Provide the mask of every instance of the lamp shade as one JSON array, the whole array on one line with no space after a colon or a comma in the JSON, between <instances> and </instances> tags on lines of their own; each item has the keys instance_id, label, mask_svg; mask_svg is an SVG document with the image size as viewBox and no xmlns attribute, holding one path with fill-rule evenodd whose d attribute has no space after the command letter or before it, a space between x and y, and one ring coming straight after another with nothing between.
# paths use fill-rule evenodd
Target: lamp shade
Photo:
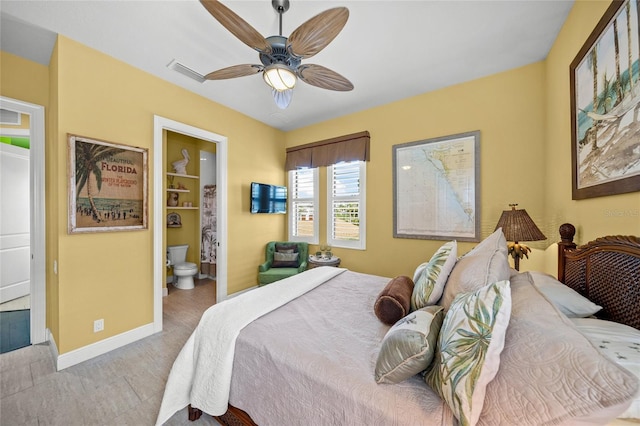
<instances>
[{"instance_id":1,"label":"lamp shade","mask_svg":"<svg viewBox=\"0 0 640 426\"><path fill-rule=\"evenodd\" d=\"M510 205L513 209L503 212L496 227L496 230L501 227L507 241L512 241L516 242L525 241L536 241L545 240L546 237L535 224L528 214L525 209L516 210L515 205Z\"/></svg>"}]
</instances>

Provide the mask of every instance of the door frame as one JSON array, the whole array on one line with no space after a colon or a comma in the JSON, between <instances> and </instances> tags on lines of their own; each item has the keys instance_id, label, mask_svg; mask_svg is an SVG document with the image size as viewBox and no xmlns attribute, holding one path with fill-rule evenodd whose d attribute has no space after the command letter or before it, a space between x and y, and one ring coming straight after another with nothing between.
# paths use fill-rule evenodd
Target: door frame
<instances>
[{"instance_id":1,"label":"door frame","mask_svg":"<svg viewBox=\"0 0 640 426\"><path fill-rule=\"evenodd\" d=\"M163 286L166 264L166 254L163 235L165 225L164 214L164 202L165 198L164 189L165 170L163 155L164 130L186 135L216 144L217 225L216 286L216 301L219 302L227 298L227 162L227 137L156 115L154 116L153 192L154 196L153 209L154 214L153 233L153 262L154 332L162 331L162 308Z\"/></svg>"},{"instance_id":2,"label":"door frame","mask_svg":"<svg viewBox=\"0 0 640 426\"><path fill-rule=\"evenodd\" d=\"M47 342L46 323L46 267L45 182L45 111L44 106L34 104L6 97L0 95L0 107L30 115L30 156L29 160L30 176L30 249L31 254L30 271L30 332L31 344Z\"/></svg>"}]
</instances>

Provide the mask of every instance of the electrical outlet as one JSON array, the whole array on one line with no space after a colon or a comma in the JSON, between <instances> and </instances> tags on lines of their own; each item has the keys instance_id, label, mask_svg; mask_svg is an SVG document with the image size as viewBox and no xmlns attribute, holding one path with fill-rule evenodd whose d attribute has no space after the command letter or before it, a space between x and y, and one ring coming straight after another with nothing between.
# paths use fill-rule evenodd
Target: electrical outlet
<instances>
[{"instance_id":1,"label":"electrical outlet","mask_svg":"<svg viewBox=\"0 0 640 426\"><path fill-rule=\"evenodd\" d=\"M94 321L94 333L99 332L104 330L104 319L99 319Z\"/></svg>"}]
</instances>

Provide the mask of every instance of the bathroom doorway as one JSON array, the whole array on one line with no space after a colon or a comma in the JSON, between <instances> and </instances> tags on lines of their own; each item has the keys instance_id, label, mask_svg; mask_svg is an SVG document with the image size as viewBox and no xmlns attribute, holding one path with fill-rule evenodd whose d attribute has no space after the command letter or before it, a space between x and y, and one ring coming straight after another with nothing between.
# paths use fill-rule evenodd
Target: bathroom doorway
<instances>
[{"instance_id":1,"label":"bathroom doorway","mask_svg":"<svg viewBox=\"0 0 640 426\"><path fill-rule=\"evenodd\" d=\"M167 201L167 191L165 190L166 172L172 172L166 166L166 153L167 133L173 133L183 135L209 143L215 144L215 173L216 195L215 199L216 221L216 234L215 247L216 251L215 276L216 280L215 293L215 300L219 302L225 299L227 295L227 219L226 215L227 185L227 137L159 116L154 116L154 168L153 189L154 199L153 208L155 220L153 225L154 249L154 332L162 331L162 298L165 293L163 285L166 273L166 247L165 232L167 224L165 209ZM194 252L199 255L200 245L199 240ZM185 212L191 210L187 204Z\"/></svg>"},{"instance_id":2,"label":"bathroom doorway","mask_svg":"<svg viewBox=\"0 0 640 426\"><path fill-rule=\"evenodd\" d=\"M217 241L217 196L216 174L217 166L216 148L217 144L190 136L166 130L166 142L164 153L167 181L166 195L167 199L165 214L167 221L165 237L168 258L166 296L173 290L193 289L194 285L209 285L215 293ZM176 275L176 262L179 269L179 276Z\"/></svg>"},{"instance_id":3,"label":"bathroom doorway","mask_svg":"<svg viewBox=\"0 0 640 426\"><path fill-rule=\"evenodd\" d=\"M0 108L10 116L14 116L20 124L0 124L3 139L2 162L2 176L0 180L3 211L2 231L0 237L0 268L3 272L0 300L6 301L10 299L15 306L8 308L13 320L17 318L23 332L29 334L16 339L31 344L46 342L45 251L45 211L44 184L45 180L44 151L45 141L44 118L44 107L10 98L0 96ZM3 321L3 329L11 321ZM17 212L19 206L25 213ZM9 334L21 331L13 329ZM21 213L27 217L18 217ZM17 312L23 315L16 317ZM23 180L18 182L13 179Z\"/></svg>"}]
</instances>

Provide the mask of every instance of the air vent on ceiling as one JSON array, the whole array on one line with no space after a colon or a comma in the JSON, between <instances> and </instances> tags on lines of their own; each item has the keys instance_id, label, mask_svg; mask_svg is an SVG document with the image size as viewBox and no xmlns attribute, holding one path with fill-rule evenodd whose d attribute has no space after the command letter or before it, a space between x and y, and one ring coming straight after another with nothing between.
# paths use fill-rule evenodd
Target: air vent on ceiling
<instances>
[{"instance_id":1,"label":"air vent on ceiling","mask_svg":"<svg viewBox=\"0 0 640 426\"><path fill-rule=\"evenodd\" d=\"M4 109L0 109L0 124L11 125L21 125L21 114L18 112Z\"/></svg>"},{"instance_id":2,"label":"air vent on ceiling","mask_svg":"<svg viewBox=\"0 0 640 426\"><path fill-rule=\"evenodd\" d=\"M174 59L166 66L169 68L196 81L202 83L206 81L204 76L191 69L180 63Z\"/></svg>"}]
</instances>

